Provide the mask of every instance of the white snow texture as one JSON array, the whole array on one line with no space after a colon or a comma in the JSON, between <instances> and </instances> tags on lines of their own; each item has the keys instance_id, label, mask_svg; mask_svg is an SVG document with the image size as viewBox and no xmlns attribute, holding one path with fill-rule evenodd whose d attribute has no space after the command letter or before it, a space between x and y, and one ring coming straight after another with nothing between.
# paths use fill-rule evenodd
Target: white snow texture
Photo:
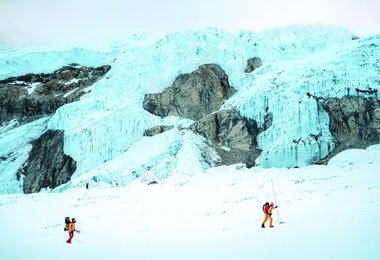
<instances>
[{"instance_id":1,"label":"white snow texture","mask_svg":"<svg viewBox=\"0 0 380 260\"><path fill-rule=\"evenodd\" d=\"M379 259L380 207L380 144L364 150L348 150L334 157L327 166L308 166L326 156L334 148L335 140L329 132L329 116L308 94L324 97L341 97L345 95L365 95L355 93L355 88L378 90L375 98L379 100L380 35L352 41L350 32L344 29L319 25L281 28L257 33L246 31L231 33L216 29L184 32L168 35L156 42L135 36L123 43L113 43L106 49L67 48L63 49L30 46L16 47L0 46L0 79L31 73L48 73L72 62L88 66L112 65L111 70L90 88L79 101L62 106L51 116L20 126L14 121L0 127L0 225L3 237L0 247L0 259L268 259ZM212 167L219 158L203 138L184 128L193 122L183 118L169 117L162 119L142 109L144 94L157 93L170 86L178 74L191 72L206 63L215 63L225 70L231 84L237 91L222 107L236 109L245 117L255 120L262 128L267 113L273 113L273 124L258 136L258 145L263 154L256 160L258 166L247 170L244 165ZM31 149L31 142L48 129L64 130L64 151L77 162L77 169L70 182L53 189L30 195L21 194L23 177L18 174ZM261 204L274 200L280 206L274 214L275 228L260 229L262 217ZM61 232L65 215L76 217L78 229L83 229L72 245L65 245L66 233ZM154 137L142 137L145 129L161 124L174 124L176 128ZM250 73L244 73L247 59L260 56L264 65ZM273 197L272 179L278 196ZM159 185L146 185L156 180ZM321 135L317 141L312 135ZM29 85L29 93L35 89Z\"/></svg>"}]
</instances>

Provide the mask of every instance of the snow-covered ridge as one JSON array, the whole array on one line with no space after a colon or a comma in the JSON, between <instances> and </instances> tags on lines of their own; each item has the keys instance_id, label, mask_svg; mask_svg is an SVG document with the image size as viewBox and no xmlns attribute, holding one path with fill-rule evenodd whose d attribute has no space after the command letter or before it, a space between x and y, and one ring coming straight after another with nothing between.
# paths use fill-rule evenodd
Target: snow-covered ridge
<instances>
[{"instance_id":1,"label":"snow-covered ridge","mask_svg":"<svg viewBox=\"0 0 380 260\"><path fill-rule=\"evenodd\" d=\"M6 47L0 48L0 80L6 79L6 78L18 76L30 73L49 73L69 64L75 63L87 66L92 66L97 67L106 64L111 64L116 53L110 52L105 52L89 50L82 48L72 48L68 50L58 50L45 51L37 50L39 51L19 49L14 50Z\"/></svg>"},{"instance_id":2,"label":"snow-covered ridge","mask_svg":"<svg viewBox=\"0 0 380 260\"><path fill-rule=\"evenodd\" d=\"M378 90L376 66L379 62L379 37L352 41L352 33L343 29L316 25L305 27L296 26L257 33L245 31L237 33L229 33L216 29L207 29L202 31L171 34L153 43L137 39L132 40L124 44L114 45L114 49L103 52L77 48L61 51L37 51L28 52L20 50L9 51L2 49L0 55L0 79L25 73L51 71L63 65L74 63L91 66L109 64L113 67L103 79L94 84L91 92L82 97L80 101L61 107L51 118L48 123L48 129L65 130L65 152L76 160L78 164L74 179L122 155L141 140L148 138L143 136L144 130L150 127L161 123L161 119L151 115L142 108L144 94L161 92L164 88L168 87L179 74L192 72L200 65L207 63L217 63L225 70L230 82L238 91L225 106L237 108L241 114L263 124L265 115L269 112L273 114L273 122L270 128L259 136L259 145L263 152L257 162L262 166L303 166L325 156L334 146L334 141L329 132L327 115L307 93L318 96L339 97L346 94L349 87L352 91L357 87L372 87ZM263 61L263 66L249 74L243 73L247 58L260 57ZM183 157L172 157L170 164L177 165ZM313 141L310 136L322 133L322 137L319 142ZM174 139L158 141L172 143ZM299 139L303 141L298 143L292 142ZM141 149L150 149L142 145ZM127 156L125 164L129 163ZM375 43L375 47L368 46Z\"/></svg>"}]
</instances>

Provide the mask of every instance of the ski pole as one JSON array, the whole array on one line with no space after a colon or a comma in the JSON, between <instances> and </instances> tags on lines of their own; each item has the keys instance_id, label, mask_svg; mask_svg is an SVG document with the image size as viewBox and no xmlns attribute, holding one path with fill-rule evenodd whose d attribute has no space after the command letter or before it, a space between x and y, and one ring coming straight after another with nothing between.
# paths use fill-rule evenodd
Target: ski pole
<instances>
[{"instance_id":1,"label":"ski pole","mask_svg":"<svg viewBox=\"0 0 380 260\"><path fill-rule=\"evenodd\" d=\"M277 204L276 198L276 194L275 192L273 179L271 179L272 187L274 196L274 200L277 208L278 205ZM280 223L278 208L276 211L277 213L278 225L280 226L281 221Z\"/></svg>"},{"instance_id":2,"label":"ski pole","mask_svg":"<svg viewBox=\"0 0 380 260\"><path fill-rule=\"evenodd\" d=\"M83 243L82 241L77 238L77 236L73 237L78 241L76 242ZM80 234L80 232L77 232L77 234Z\"/></svg>"}]
</instances>

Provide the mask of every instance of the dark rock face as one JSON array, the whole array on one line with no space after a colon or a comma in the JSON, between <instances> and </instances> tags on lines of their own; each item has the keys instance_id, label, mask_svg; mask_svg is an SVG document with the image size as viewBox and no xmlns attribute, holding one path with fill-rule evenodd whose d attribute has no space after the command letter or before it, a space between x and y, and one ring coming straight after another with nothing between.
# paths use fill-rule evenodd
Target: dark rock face
<instances>
[{"instance_id":1,"label":"dark rock face","mask_svg":"<svg viewBox=\"0 0 380 260\"><path fill-rule=\"evenodd\" d=\"M221 110L203 118L197 122L193 124L190 128L193 132L201 134L207 139L221 147L236 148L245 151L249 151L252 147L256 145L256 136L259 131L256 122L251 122L243 118L235 110Z\"/></svg>"},{"instance_id":2,"label":"dark rock face","mask_svg":"<svg viewBox=\"0 0 380 260\"><path fill-rule=\"evenodd\" d=\"M194 132L200 134L210 141L222 159L220 165L224 164L228 165L238 163L244 163L248 166L255 166L255 159L259 156L260 152L256 147L257 143L257 136L260 132L256 122L252 120L248 120L240 116L239 113L233 110L221 110L204 117L189 128Z\"/></svg>"},{"instance_id":3,"label":"dark rock face","mask_svg":"<svg viewBox=\"0 0 380 260\"><path fill-rule=\"evenodd\" d=\"M337 142L335 148L330 155L320 163L325 163L334 156L343 150L357 148L362 149L374 144L380 143L380 103L378 100L371 98L356 97L350 96L346 96L340 99L336 98L326 100L322 105L325 110L326 110L330 117L330 131Z\"/></svg>"},{"instance_id":4,"label":"dark rock face","mask_svg":"<svg viewBox=\"0 0 380 260\"><path fill-rule=\"evenodd\" d=\"M156 135L172 129L174 128L174 126L160 125L161 126L156 126L146 130L145 129L144 136L154 136Z\"/></svg>"},{"instance_id":5,"label":"dark rock face","mask_svg":"<svg viewBox=\"0 0 380 260\"><path fill-rule=\"evenodd\" d=\"M153 114L163 117L171 115L197 120L219 109L226 99L227 99L233 94L234 90L229 84L227 75L217 64L207 64L201 66L195 71L189 74L183 74L177 77L172 86L166 89L162 93L156 94L147 94L144 98L143 108L145 109Z\"/></svg>"},{"instance_id":6,"label":"dark rock face","mask_svg":"<svg viewBox=\"0 0 380 260\"><path fill-rule=\"evenodd\" d=\"M224 71L218 65L212 64L201 65L196 71L189 74L185 74L178 76L170 88L165 89L162 93L146 95L144 99L144 108L151 113L164 117L169 115L180 116L198 121L189 127L193 132L201 135L207 139L218 153L222 160L217 165L241 163L246 163L247 167L255 166L255 159L259 156L261 151L256 148L259 129L256 122L242 117L235 110L219 110L226 99L233 95L234 89L229 85L228 78ZM149 136L161 133L167 129L162 126L157 126L146 131L145 135ZM266 127L270 127L273 115L269 115L266 121Z\"/></svg>"},{"instance_id":7,"label":"dark rock face","mask_svg":"<svg viewBox=\"0 0 380 260\"><path fill-rule=\"evenodd\" d=\"M268 129L270 127L271 127L273 120L273 114L270 112L266 114L264 120L264 127L263 125L264 129L261 131L264 131Z\"/></svg>"},{"instance_id":8,"label":"dark rock face","mask_svg":"<svg viewBox=\"0 0 380 260\"><path fill-rule=\"evenodd\" d=\"M262 66L262 60L258 57L253 57L255 58L251 58L247 60L247 64L245 69L244 71L245 73L249 73L253 71L259 67Z\"/></svg>"},{"instance_id":9,"label":"dark rock face","mask_svg":"<svg viewBox=\"0 0 380 260\"><path fill-rule=\"evenodd\" d=\"M76 162L71 157L64 154L64 135L63 131L55 131L49 130L39 138L33 142L33 147L29 155L29 157L22 171L25 176L24 180L23 189L24 193L31 193L38 192L43 188L54 188L69 181L76 168Z\"/></svg>"},{"instance_id":10,"label":"dark rock face","mask_svg":"<svg viewBox=\"0 0 380 260\"><path fill-rule=\"evenodd\" d=\"M26 123L45 115L53 113L62 105L79 100L82 95L86 93L84 89L90 86L107 73L111 67L107 65L96 68L84 67L77 64L71 64L60 69L50 74L27 74L22 76L9 78L0 81L0 124L16 118L20 123Z\"/></svg>"}]
</instances>

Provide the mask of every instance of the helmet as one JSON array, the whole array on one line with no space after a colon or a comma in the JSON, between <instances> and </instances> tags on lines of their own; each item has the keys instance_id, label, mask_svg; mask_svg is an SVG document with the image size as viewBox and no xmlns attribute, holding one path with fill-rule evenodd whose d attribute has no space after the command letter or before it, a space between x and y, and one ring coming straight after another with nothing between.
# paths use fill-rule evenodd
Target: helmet
<instances>
[{"instance_id":1,"label":"helmet","mask_svg":"<svg viewBox=\"0 0 380 260\"><path fill-rule=\"evenodd\" d=\"M272 206L275 204L272 202L271 201L269 205Z\"/></svg>"},{"instance_id":2,"label":"helmet","mask_svg":"<svg viewBox=\"0 0 380 260\"><path fill-rule=\"evenodd\" d=\"M76 220L75 218L74 218L72 218L72 222L74 222L75 224Z\"/></svg>"}]
</instances>

